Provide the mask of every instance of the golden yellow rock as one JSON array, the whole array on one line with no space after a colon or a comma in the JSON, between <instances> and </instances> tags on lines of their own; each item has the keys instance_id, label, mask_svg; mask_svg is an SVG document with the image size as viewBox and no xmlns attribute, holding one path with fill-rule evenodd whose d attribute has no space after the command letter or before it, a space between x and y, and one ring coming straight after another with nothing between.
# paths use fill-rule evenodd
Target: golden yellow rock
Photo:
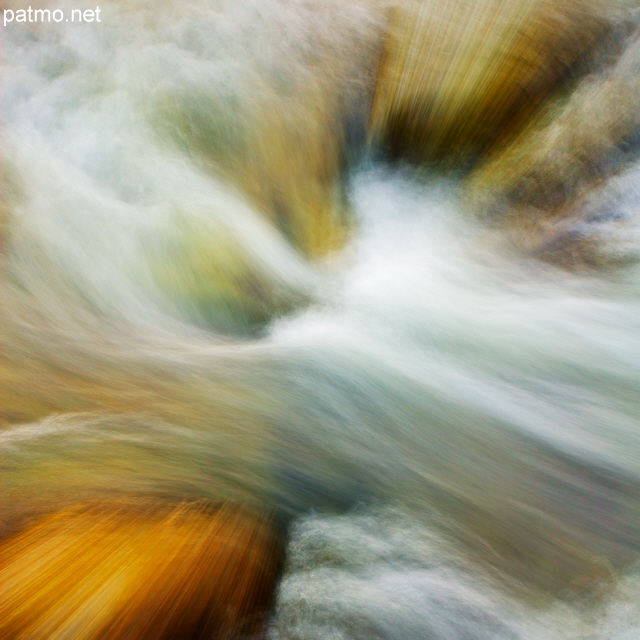
<instances>
[{"instance_id":1,"label":"golden yellow rock","mask_svg":"<svg viewBox=\"0 0 640 640\"><path fill-rule=\"evenodd\" d=\"M562 206L575 204L583 192L597 186L598 177L617 170L617 162L607 160L635 129L640 93L640 40L637 34L617 36L627 45L608 56L608 66L588 75L573 86L571 93L561 92L548 102L508 146L495 148L471 174L466 185L471 199L477 209L484 209L497 199L507 197L518 205L535 206L552 214L566 217L567 213Z\"/></svg>"},{"instance_id":2,"label":"golden yellow rock","mask_svg":"<svg viewBox=\"0 0 640 640\"><path fill-rule=\"evenodd\" d=\"M0 548L0 639L5 640L54 640L64 638L83 640L106 638L113 640L145 640L252 637L261 630L272 597L282 555L281 539L268 516L236 506L198 503L160 506L138 501L80 506L53 515L4 542Z\"/></svg>"},{"instance_id":3,"label":"golden yellow rock","mask_svg":"<svg viewBox=\"0 0 640 640\"><path fill-rule=\"evenodd\" d=\"M393 156L442 163L450 167L462 162L472 161L492 147L504 145L521 129L571 66L605 30L604 10L595 0L488 0L481 2L451 0L443 3L421 1L401 5L395 12L390 27L385 55L382 60L371 123L371 136ZM607 5L609 14L615 10L614 2Z\"/></svg>"}]
</instances>

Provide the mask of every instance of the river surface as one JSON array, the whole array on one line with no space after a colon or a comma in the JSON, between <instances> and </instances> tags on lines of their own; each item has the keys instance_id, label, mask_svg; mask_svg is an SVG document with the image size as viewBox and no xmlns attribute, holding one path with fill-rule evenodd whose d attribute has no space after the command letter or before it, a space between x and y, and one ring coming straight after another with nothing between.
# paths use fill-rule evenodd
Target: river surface
<instances>
[{"instance_id":1,"label":"river surface","mask_svg":"<svg viewBox=\"0 0 640 640\"><path fill-rule=\"evenodd\" d=\"M15 400L14 425L2 435L12 457L4 476L8 494L16 504L115 489L256 500L292 518L286 564L269 630L272 640L638 640L640 634L640 269L636 260L640 246L640 165L631 152L580 200L590 212L568 230L602 244L604 258L586 268L570 268L525 250L504 227L469 206L460 172L390 163L366 146L366 73L386 18L384 3L244 2L117 2L103 5L100 23L15 23L4 26L2 159L5 181L8 292L16 302L8 323L20 342L12 358L35 371L26 410ZM95 378L113 391L94 413L73 391L56 405L56 390L38 372L44 359L70 380ZM330 249L309 248L304 209L308 198L342 212L332 220ZM324 174L289 200L287 184L319 171L319 155L332 155L331 135L343 141L339 184L328 193ZM325 110L324 89L346 123L312 132ZM278 146L289 121L296 134ZM67 12L80 5L56 3ZM82 468L80 487L72 467Z\"/></svg>"}]
</instances>

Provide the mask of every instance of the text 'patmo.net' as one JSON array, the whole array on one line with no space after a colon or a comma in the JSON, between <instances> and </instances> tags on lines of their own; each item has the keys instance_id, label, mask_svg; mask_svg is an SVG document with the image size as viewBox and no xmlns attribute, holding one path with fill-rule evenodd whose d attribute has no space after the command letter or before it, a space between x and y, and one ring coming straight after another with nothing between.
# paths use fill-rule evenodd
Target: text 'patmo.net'
<instances>
[{"instance_id":1,"label":"text 'patmo.net'","mask_svg":"<svg viewBox=\"0 0 640 640\"><path fill-rule=\"evenodd\" d=\"M101 10L100 6L96 6L95 9L72 9L68 10L58 9L34 9L30 6L26 9L13 10L9 9L3 9L3 24L5 27L10 23L59 23L63 22L80 23L101 22L100 14Z\"/></svg>"}]
</instances>

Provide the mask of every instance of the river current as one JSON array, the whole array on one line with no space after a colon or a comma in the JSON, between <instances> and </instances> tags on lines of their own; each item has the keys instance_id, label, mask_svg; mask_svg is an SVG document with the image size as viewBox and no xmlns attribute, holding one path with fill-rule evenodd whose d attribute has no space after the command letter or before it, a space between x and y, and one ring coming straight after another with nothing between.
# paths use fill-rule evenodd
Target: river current
<instances>
[{"instance_id":1,"label":"river current","mask_svg":"<svg viewBox=\"0 0 640 640\"><path fill-rule=\"evenodd\" d=\"M389 2L199 1L187 3L123 1L102 6L100 23L15 23L4 26L2 160L4 179L8 358L30 372L34 382L23 403L10 387L4 480L11 515L26 505L109 490L140 490L258 501L291 518L287 557L267 636L273 640L637 640L640 636L640 274L637 261L640 244L640 167L629 141L609 155L600 180L580 191L579 209L529 242L526 229L494 211L467 198L465 169L391 161L367 139L368 60L377 60ZM640 52L629 19L622 52L629 77L640 78ZM93 411L72 386L94 376L101 410ZM619 101L625 118L638 123L633 82ZM598 247L598 259L584 259L577 238ZM63 383L48 384L44 360L60 373ZM614 80L604 72L588 79L592 86ZM578 122L559 119L557 137ZM320 116L336 108L329 127ZM567 242L567 260L555 260ZM80 5L57 3L66 12Z\"/></svg>"}]
</instances>

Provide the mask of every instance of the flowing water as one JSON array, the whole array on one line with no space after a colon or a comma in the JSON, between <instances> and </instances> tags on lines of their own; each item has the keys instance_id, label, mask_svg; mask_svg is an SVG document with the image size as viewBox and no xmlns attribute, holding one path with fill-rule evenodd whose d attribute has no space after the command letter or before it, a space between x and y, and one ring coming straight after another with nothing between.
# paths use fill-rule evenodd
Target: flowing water
<instances>
[{"instance_id":1,"label":"flowing water","mask_svg":"<svg viewBox=\"0 0 640 640\"><path fill-rule=\"evenodd\" d=\"M388 18L386 3L213 1L187 4L120 2L102 6L100 23L10 23L3 28L3 151L5 314L3 445L4 520L86 497L122 490L256 501L292 518L287 558L269 631L272 639L636 640L640 634L640 372L639 165L630 136L592 150L606 176L579 191L577 212L530 231L504 214L504 199L486 209L467 195L464 169L391 163L366 140L371 78ZM612 107L597 104L599 84L640 78L640 55L631 30L608 68L574 90L576 97L594 92L592 115L601 123ZM637 87L625 81L618 120L635 125ZM555 137L583 125L562 116ZM56 3L65 12L81 5Z\"/></svg>"}]
</instances>

